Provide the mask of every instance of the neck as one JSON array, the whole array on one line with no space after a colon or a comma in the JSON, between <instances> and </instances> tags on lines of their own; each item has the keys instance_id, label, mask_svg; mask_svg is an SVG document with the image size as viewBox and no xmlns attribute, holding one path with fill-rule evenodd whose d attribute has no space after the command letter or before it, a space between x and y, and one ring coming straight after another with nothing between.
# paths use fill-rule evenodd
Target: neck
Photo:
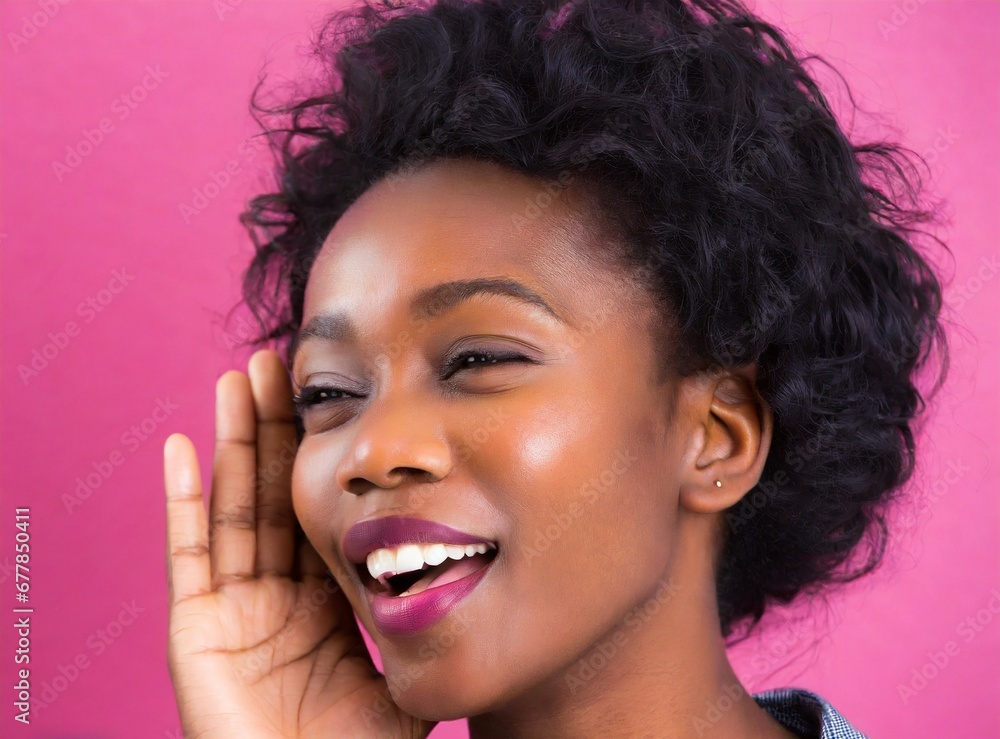
<instances>
[{"instance_id":1,"label":"neck","mask_svg":"<svg viewBox=\"0 0 1000 739\"><path fill-rule=\"evenodd\" d=\"M759 737L789 739L797 737L765 712L744 689L728 661L718 618L711 558L705 556L704 542L712 540L717 518L683 512L670 568L641 603L628 611L614 629L602 635L584 654L577 654L557 672L498 709L468 718L470 739L518 739L571 737L654 736L664 739L701 739L705 737Z\"/></svg>"}]
</instances>

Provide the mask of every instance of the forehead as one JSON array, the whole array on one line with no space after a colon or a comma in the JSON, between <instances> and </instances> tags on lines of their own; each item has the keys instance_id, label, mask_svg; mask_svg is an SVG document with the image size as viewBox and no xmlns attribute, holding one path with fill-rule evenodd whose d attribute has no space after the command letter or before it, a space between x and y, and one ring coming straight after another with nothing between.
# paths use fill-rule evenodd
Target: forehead
<instances>
[{"instance_id":1,"label":"forehead","mask_svg":"<svg viewBox=\"0 0 1000 739\"><path fill-rule=\"evenodd\" d=\"M305 295L304 320L317 313L337 310L360 314L408 300L428 286L475 277L510 277L531 287L570 320L594 307L588 304L606 302L621 282L598 265L603 264L595 250L603 247L595 219L588 216L584 200L570 177L556 183L547 183L488 162L464 160L437 160L416 171L378 181L345 212L330 233L312 267Z\"/></svg>"}]
</instances>

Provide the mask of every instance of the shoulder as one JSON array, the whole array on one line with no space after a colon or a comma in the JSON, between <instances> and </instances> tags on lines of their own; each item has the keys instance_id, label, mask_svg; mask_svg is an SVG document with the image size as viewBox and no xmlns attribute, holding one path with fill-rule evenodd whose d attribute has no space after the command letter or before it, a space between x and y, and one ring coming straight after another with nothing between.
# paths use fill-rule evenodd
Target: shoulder
<instances>
[{"instance_id":1,"label":"shoulder","mask_svg":"<svg viewBox=\"0 0 1000 739\"><path fill-rule=\"evenodd\" d=\"M808 690L790 687L769 690L751 695L756 702L774 718L788 728L798 732L811 739L871 739L855 727L827 701L819 695Z\"/></svg>"}]
</instances>

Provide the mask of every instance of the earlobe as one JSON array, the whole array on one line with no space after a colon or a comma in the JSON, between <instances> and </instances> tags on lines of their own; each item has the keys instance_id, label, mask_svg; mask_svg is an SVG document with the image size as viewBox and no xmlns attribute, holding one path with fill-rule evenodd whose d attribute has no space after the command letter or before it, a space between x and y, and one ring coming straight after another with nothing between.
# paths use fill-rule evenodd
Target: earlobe
<instances>
[{"instance_id":1,"label":"earlobe","mask_svg":"<svg viewBox=\"0 0 1000 739\"><path fill-rule=\"evenodd\" d=\"M693 445L686 457L680 493L682 506L694 512L712 513L724 510L736 504L758 481L762 473L772 437L773 414L754 387L755 367L751 366L731 370L707 380L701 387L703 394L699 406L698 428L692 438Z\"/></svg>"}]
</instances>

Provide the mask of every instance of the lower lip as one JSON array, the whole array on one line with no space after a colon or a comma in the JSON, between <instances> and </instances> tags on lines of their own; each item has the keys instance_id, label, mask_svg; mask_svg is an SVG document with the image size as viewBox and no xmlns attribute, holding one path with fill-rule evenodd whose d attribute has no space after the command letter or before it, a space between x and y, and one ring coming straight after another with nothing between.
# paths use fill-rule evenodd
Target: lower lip
<instances>
[{"instance_id":1,"label":"lower lip","mask_svg":"<svg viewBox=\"0 0 1000 739\"><path fill-rule=\"evenodd\" d=\"M472 592L485 576L496 560L495 555L485 566L461 579L438 587L430 588L412 596L388 596L375 593L365 587L374 623L379 631L387 635L413 635L429 627L444 617L464 598Z\"/></svg>"}]
</instances>

